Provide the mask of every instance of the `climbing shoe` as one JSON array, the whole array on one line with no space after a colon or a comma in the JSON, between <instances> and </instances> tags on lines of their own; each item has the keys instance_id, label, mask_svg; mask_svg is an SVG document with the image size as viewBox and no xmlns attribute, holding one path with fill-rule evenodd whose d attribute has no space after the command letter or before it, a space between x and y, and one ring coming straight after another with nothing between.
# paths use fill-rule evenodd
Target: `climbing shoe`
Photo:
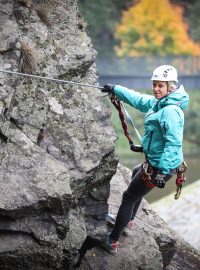
<instances>
[{"instance_id":1,"label":"climbing shoe","mask_svg":"<svg viewBox=\"0 0 200 270\"><path fill-rule=\"evenodd\" d=\"M109 236L111 234L108 234L107 238L105 240L101 245L102 248L111 254L115 254L118 251L119 243L120 242L111 240Z\"/></svg>"},{"instance_id":2,"label":"climbing shoe","mask_svg":"<svg viewBox=\"0 0 200 270\"><path fill-rule=\"evenodd\" d=\"M115 225L116 217L117 216L108 213L107 215L106 213L106 221L108 226L113 226ZM129 222L125 228L124 229L123 234L128 235L130 229L131 230L132 230L134 226L134 221L132 220L133 221L129 221Z\"/></svg>"}]
</instances>

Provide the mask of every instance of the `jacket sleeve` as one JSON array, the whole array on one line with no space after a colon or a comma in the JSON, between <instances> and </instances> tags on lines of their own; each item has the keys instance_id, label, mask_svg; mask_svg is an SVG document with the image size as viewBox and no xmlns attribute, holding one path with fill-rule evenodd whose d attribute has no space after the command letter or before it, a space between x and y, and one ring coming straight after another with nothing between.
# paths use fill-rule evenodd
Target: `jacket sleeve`
<instances>
[{"instance_id":1,"label":"jacket sleeve","mask_svg":"<svg viewBox=\"0 0 200 270\"><path fill-rule=\"evenodd\" d=\"M123 87L119 85L115 85L114 89L114 93L118 98L120 100L141 111L142 112L146 113L152 106L155 100L155 97L151 95L141 94L140 93L133 90L131 90L125 87Z\"/></svg>"},{"instance_id":2,"label":"jacket sleeve","mask_svg":"<svg viewBox=\"0 0 200 270\"><path fill-rule=\"evenodd\" d=\"M166 106L163 112L160 122L161 131L163 135L163 137L165 141L165 145L159 164L159 168L164 174L168 174L171 170L176 168L180 165L182 161L180 163L180 156L183 160L182 147L183 134L184 120L184 116L183 112L178 106L174 105L170 106Z\"/></svg>"}]
</instances>

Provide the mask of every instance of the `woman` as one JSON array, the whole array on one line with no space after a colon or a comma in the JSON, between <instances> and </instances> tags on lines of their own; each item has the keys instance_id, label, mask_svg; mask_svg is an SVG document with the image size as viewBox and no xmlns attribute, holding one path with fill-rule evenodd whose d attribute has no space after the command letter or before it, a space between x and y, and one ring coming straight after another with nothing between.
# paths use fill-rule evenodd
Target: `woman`
<instances>
[{"instance_id":1,"label":"woman","mask_svg":"<svg viewBox=\"0 0 200 270\"><path fill-rule=\"evenodd\" d=\"M163 65L156 68L153 73L151 80L153 81L152 87L153 95L142 94L118 85L105 85L101 92L107 92L116 95L118 99L147 114L144 122L144 134L142 140L142 147L147 161L136 167L133 171L132 180L129 186L123 195L122 201L118 212L113 230L108 236L104 246L109 252L113 253L117 252L118 246L118 241L123 231L127 224L131 224L135 216L143 196L150 192L155 185L159 188L164 188L166 182L175 174L178 167L182 164L183 160L182 146L184 122L184 116L183 111L187 106L189 102L189 97L182 85L177 88L178 78L176 69L169 65Z\"/></svg>"}]
</instances>

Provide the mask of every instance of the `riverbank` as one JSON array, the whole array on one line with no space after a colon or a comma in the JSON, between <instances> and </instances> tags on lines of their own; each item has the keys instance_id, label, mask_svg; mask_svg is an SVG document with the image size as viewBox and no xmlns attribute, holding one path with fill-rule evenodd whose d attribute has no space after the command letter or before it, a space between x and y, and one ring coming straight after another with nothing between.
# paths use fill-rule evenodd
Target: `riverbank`
<instances>
[{"instance_id":1,"label":"riverbank","mask_svg":"<svg viewBox=\"0 0 200 270\"><path fill-rule=\"evenodd\" d=\"M183 188L180 198L178 200L174 200L173 195L171 194L151 204L151 206L159 215L165 221L178 233L188 242L197 249L200 249L200 202L199 198L200 190L200 179L187 186Z\"/></svg>"}]
</instances>

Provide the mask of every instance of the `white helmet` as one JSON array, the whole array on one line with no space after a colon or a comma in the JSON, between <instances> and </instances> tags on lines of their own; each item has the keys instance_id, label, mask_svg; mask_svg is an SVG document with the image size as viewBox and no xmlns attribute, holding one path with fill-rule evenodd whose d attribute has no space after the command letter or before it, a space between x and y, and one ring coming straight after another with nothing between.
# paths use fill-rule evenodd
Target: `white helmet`
<instances>
[{"instance_id":1,"label":"white helmet","mask_svg":"<svg viewBox=\"0 0 200 270\"><path fill-rule=\"evenodd\" d=\"M153 71L153 74L151 78L151 80L160 81L174 81L178 83L178 76L177 71L173 66L167 65L162 65L158 67Z\"/></svg>"}]
</instances>

